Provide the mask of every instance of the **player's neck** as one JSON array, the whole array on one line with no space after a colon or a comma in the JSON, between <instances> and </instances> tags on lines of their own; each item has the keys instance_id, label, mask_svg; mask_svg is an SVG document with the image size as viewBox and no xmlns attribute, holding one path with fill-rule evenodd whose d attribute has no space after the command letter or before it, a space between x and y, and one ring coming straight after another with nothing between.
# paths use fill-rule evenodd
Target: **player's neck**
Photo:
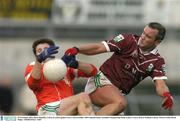
<instances>
[{"instance_id":1,"label":"player's neck","mask_svg":"<svg viewBox=\"0 0 180 121\"><path fill-rule=\"evenodd\" d=\"M141 48L143 47L140 48L142 52L142 53L147 54L145 53L150 53L152 50L156 48L156 46L152 46L154 47L146 48Z\"/></svg>"}]
</instances>

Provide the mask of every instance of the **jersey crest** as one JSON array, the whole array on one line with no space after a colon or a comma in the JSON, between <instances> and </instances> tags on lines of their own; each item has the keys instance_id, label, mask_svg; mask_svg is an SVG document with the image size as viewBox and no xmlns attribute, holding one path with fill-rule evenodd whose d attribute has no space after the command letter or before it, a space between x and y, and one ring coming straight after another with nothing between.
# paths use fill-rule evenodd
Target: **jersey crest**
<instances>
[{"instance_id":1,"label":"jersey crest","mask_svg":"<svg viewBox=\"0 0 180 121\"><path fill-rule=\"evenodd\" d=\"M154 66L151 62L151 65L150 63L146 70L148 72L152 72L152 71L154 67Z\"/></svg>"},{"instance_id":2,"label":"jersey crest","mask_svg":"<svg viewBox=\"0 0 180 121\"><path fill-rule=\"evenodd\" d=\"M122 34L120 34L113 39L115 42L119 42L123 40L124 40L124 38Z\"/></svg>"},{"instance_id":3,"label":"jersey crest","mask_svg":"<svg viewBox=\"0 0 180 121\"><path fill-rule=\"evenodd\" d=\"M164 66L163 64L161 68L163 73L166 74L165 63Z\"/></svg>"}]
</instances>

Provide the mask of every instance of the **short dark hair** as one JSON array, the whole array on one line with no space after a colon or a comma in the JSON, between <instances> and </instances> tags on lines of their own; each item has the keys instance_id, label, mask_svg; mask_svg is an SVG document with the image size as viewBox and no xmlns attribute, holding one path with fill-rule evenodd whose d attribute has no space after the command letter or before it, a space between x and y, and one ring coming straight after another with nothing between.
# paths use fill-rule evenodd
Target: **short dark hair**
<instances>
[{"instance_id":1,"label":"short dark hair","mask_svg":"<svg viewBox=\"0 0 180 121\"><path fill-rule=\"evenodd\" d=\"M41 38L43 39L39 39L33 42L32 47L34 55L36 55L36 47L40 44L46 43L50 45L51 46L55 46L55 44L53 40L46 38Z\"/></svg>"},{"instance_id":2,"label":"short dark hair","mask_svg":"<svg viewBox=\"0 0 180 121\"><path fill-rule=\"evenodd\" d=\"M166 28L162 25L160 23L154 22L152 22L148 24L149 27L155 29L159 30L158 31L158 35L156 36L156 40L158 40L162 41L164 39L166 32Z\"/></svg>"}]
</instances>

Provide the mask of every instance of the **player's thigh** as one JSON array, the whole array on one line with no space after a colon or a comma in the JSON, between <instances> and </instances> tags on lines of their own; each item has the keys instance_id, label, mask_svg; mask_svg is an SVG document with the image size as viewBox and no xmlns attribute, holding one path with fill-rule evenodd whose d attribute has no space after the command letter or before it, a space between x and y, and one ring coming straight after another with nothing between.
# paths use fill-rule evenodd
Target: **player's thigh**
<instances>
[{"instance_id":1,"label":"player's thigh","mask_svg":"<svg viewBox=\"0 0 180 121\"><path fill-rule=\"evenodd\" d=\"M79 94L65 98L63 99L60 105L60 115L63 114L67 114L65 115L72 114L76 114L77 112L77 108L79 104L82 100L82 99L87 97L87 94L83 93L81 93Z\"/></svg>"},{"instance_id":2,"label":"player's thigh","mask_svg":"<svg viewBox=\"0 0 180 121\"><path fill-rule=\"evenodd\" d=\"M97 105L102 106L112 103L116 102L120 102L120 101L124 103L126 103L126 100L121 92L118 88L113 85L105 85L105 86L98 88L92 93L91 92L90 97L93 103Z\"/></svg>"}]
</instances>

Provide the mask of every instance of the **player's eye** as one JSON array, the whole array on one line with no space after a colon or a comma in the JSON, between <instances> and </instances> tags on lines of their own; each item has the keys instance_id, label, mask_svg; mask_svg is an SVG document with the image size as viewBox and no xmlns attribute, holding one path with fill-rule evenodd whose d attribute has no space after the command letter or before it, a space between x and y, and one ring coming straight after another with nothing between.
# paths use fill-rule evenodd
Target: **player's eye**
<instances>
[{"instance_id":1,"label":"player's eye","mask_svg":"<svg viewBox=\"0 0 180 121\"><path fill-rule=\"evenodd\" d=\"M43 50L44 49L41 48L37 49L36 53L38 54L36 55L40 54Z\"/></svg>"}]
</instances>

